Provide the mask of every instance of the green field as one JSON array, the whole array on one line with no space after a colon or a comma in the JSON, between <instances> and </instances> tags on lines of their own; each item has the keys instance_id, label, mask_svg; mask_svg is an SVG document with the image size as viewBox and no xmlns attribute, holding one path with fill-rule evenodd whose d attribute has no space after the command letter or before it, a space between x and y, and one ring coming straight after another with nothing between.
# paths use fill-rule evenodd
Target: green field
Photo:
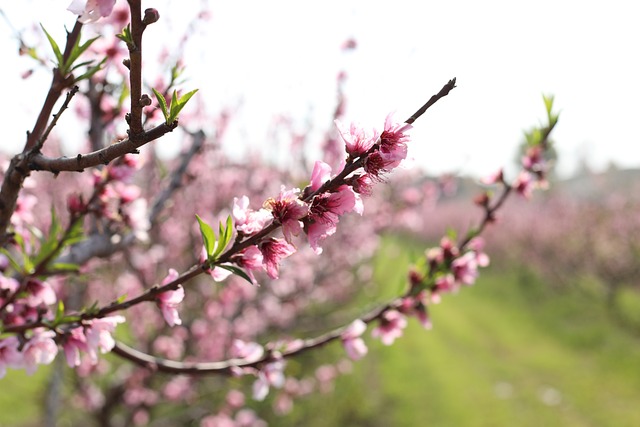
<instances>
[{"instance_id":1,"label":"green field","mask_svg":"<svg viewBox=\"0 0 640 427\"><path fill-rule=\"evenodd\" d=\"M257 405L261 413L276 426L560 426L640 426L640 338L610 319L601 300L577 291L554 292L541 280L523 270L511 269L494 262L475 286L465 288L457 295L446 295L440 305L430 307L435 329L426 332L412 319L404 337L389 348L366 336L371 353L364 359L354 363L352 374L339 377L333 393L315 394L297 401L291 414L283 417L268 417L269 403ZM40 373L31 379L20 372L13 372L4 380L0 400L0 426L37 425L39 401L30 397L44 384L45 376ZM365 297L383 300L397 291L404 281L404 267L410 255L391 244L377 259L375 276L384 294ZM338 345L326 350L325 356L336 360L344 354Z\"/></svg>"},{"instance_id":2,"label":"green field","mask_svg":"<svg viewBox=\"0 0 640 427\"><path fill-rule=\"evenodd\" d=\"M479 282L455 295L447 295L440 305L432 307L433 330L425 331L415 321L411 322L404 337L388 348L369 338L370 356L354 364L354 374L339 378L334 393L302 401L291 415L280 420L277 425L404 426L640 426L640 339L611 320L602 302L576 290L560 293L551 290L539 279L525 272L494 265L483 273ZM378 259L378 278L394 289L401 280L403 273L392 268L405 262L407 256L392 251Z\"/></svg>"}]
</instances>

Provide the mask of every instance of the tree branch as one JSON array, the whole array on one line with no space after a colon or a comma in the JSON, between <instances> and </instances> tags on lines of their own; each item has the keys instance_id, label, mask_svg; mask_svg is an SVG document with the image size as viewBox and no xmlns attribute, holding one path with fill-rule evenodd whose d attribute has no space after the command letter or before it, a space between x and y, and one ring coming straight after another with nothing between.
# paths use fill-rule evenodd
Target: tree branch
<instances>
[{"instance_id":1,"label":"tree branch","mask_svg":"<svg viewBox=\"0 0 640 427\"><path fill-rule=\"evenodd\" d=\"M74 158L63 157L57 158L52 158L39 154L34 156L28 166L32 170L42 170L51 172L56 174L63 171L72 171L81 172L90 167L106 164L117 158L129 153L136 153L138 148L174 130L178 125L177 121L169 125L163 123L152 129L144 132L134 140L128 138L99 150L86 154L79 154Z\"/></svg>"}]
</instances>

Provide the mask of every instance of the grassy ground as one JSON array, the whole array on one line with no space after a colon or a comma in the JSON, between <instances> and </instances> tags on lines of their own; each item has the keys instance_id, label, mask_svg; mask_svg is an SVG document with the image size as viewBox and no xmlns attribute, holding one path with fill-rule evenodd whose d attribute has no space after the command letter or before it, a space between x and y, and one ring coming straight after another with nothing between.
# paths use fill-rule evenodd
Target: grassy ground
<instances>
[{"instance_id":1,"label":"grassy ground","mask_svg":"<svg viewBox=\"0 0 640 427\"><path fill-rule=\"evenodd\" d=\"M412 321L404 337L388 348L368 339L371 355L355 364L354 374L339 379L335 393L302 402L293 414L277 425L413 426L422 425L447 426L640 426L640 362L640 341L610 320L602 304L576 292L553 293L540 281L520 271L499 271L500 266L493 266L476 285L446 297L441 305L432 307L433 331L426 331ZM404 266L405 255L391 252L379 260L378 278L392 288L396 287L403 273L389 266Z\"/></svg>"},{"instance_id":2,"label":"grassy ground","mask_svg":"<svg viewBox=\"0 0 640 427\"><path fill-rule=\"evenodd\" d=\"M371 354L353 365L353 373L339 378L333 393L312 396L297 402L291 415L273 419L272 425L321 427L330 426L499 426L595 426L629 427L640 425L640 340L609 318L602 303L583 293L573 292L553 293L545 283L521 270L510 270L494 264L475 286L463 289L459 294L444 296L442 304L432 307L433 331L426 331L412 320L404 336L389 348L366 336ZM19 420L32 420L39 410L40 401L29 398L45 383L41 370L35 378L27 378L22 372L12 372L1 382L0 403L0 426L20 425ZM410 257L407 250L391 244L377 259L375 276L381 290L365 294L365 298L383 300L397 292L404 282L404 276ZM345 354L338 345L326 349L329 360L336 360ZM267 404L257 406L270 411Z\"/></svg>"}]
</instances>

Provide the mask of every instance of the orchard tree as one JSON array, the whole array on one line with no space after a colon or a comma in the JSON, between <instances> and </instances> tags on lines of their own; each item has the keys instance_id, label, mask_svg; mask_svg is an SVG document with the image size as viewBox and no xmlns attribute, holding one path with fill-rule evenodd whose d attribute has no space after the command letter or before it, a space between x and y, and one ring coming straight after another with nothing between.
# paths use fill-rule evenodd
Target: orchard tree
<instances>
[{"instance_id":1,"label":"orchard tree","mask_svg":"<svg viewBox=\"0 0 640 427\"><path fill-rule=\"evenodd\" d=\"M0 377L9 369L23 369L30 373L57 360L48 391L47 421L53 425L64 402L83 411L65 417L93 417L97 425L142 425L150 423L217 425L264 425L250 401L270 399L276 413L288 413L294 399L318 391L368 352L364 332L390 346L400 335L411 317L430 329L429 305L439 302L442 295L473 284L488 261L481 235L512 193L529 198L533 190L546 183L550 134L559 117L552 111L552 98L545 98L548 122L532 131L517 177L509 180L501 170L481 182L488 187L474 200L482 213L476 227L449 233L406 269L407 287L393 299L370 306L354 306L355 298L373 281L370 262L384 233L415 225L449 184L414 175L391 181L392 172L403 164L411 145L409 134L421 115L456 88L456 78L449 80L409 118L399 122L390 113L375 130L344 122L344 73L339 75L334 129L327 130L320 159L308 161L304 134L290 127L292 169L283 170L254 158L234 163L221 148L232 110L208 116L192 105L200 102L196 87L182 87L183 62L178 58L153 79L143 81L144 31L157 24L161 14L155 9L142 10L141 1L75 0L68 9L79 17L64 40L55 40L43 26L40 30L52 54L51 83L39 113L21 151L11 158L3 173L0 194L0 268ZM85 146L74 156L61 155L64 136L54 129L62 121L74 121L88 129ZM179 156L163 162L154 147L168 133L180 133L184 147ZM346 358L320 361L309 356L332 343L342 345ZM46 67L50 64L41 46L32 47L23 41L20 48ZM61 394L62 362L66 363L67 390ZM211 401L212 389L224 397Z\"/></svg>"}]
</instances>

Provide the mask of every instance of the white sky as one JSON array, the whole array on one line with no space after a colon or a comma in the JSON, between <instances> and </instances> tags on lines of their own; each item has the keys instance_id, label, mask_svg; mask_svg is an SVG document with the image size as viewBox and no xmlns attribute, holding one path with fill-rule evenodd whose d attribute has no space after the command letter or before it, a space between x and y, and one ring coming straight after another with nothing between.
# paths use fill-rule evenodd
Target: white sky
<instances>
[{"instance_id":1,"label":"white sky","mask_svg":"<svg viewBox=\"0 0 640 427\"><path fill-rule=\"evenodd\" d=\"M523 131L545 117L541 93L554 94L562 116L554 136L560 156L560 171L568 175L584 157L593 168L603 169L611 160L624 167L640 166L640 138L637 132L640 114L640 57L638 53L640 2L631 0L589 1L548 0L526 1L489 0L429 1L403 0L385 1L327 0L210 1L213 18L199 26L197 35L185 49L188 78L185 89L200 88L199 94L212 112L224 105L242 105L227 141L237 155L261 146L263 152L271 151L263 144L274 115L289 112L302 127L311 119L313 139L328 126L335 100L335 75L341 68L349 73L347 118L373 126L382 124L387 113L396 110L403 121L454 76L459 86L416 122L410 154L431 173L456 171L484 176L500 166L511 164ZM0 74L10 101L0 102L0 113L4 123L2 147L16 147L24 142L25 131L31 128L51 78L42 71L25 81L18 78L29 62L16 56L17 46L5 22L0 22L0 53L4 59ZM0 4L14 26L20 30L39 20L62 43L64 35L61 24L72 25L74 18L65 10L70 0L33 0ZM174 46L188 19L197 14L203 2L195 0L143 2L143 7L157 7L162 21L149 28L145 42L151 47L152 39ZM358 49L346 54L340 52L340 44L349 37L357 39ZM147 57L147 67L154 67L152 55ZM164 26L170 17L171 28Z\"/></svg>"}]
</instances>

